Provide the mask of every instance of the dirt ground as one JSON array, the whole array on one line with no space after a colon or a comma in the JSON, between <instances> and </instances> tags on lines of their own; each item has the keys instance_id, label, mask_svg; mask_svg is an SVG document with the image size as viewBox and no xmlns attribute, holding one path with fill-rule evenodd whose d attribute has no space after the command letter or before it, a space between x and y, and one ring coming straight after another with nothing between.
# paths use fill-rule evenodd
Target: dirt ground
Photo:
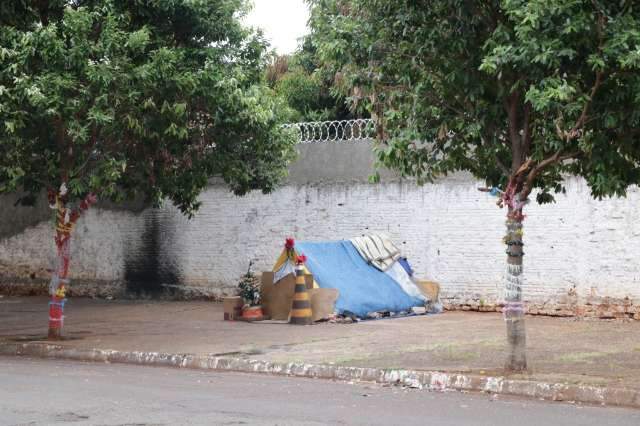
<instances>
[{"instance_id":1,"label":"dirt ground","mask_svg":"<svg viewBox=\"0 0 640 426\"><path fill-rule=\"evenodd\" d=\"M73 298L66 304L65 339L61 344L74 347L122 350L224 355L285 362L329 363L352 366L469 372L481 374L504 374L502 367L506 342L504 321L499 313L449 312L438 315L368 321L352 324L318 324L311 326L298 326L274 323L251 323L223 321L222 304L207 302L151 302ZM529 315L527 319L527 342L530 373L521 377L554 382L582 383L600 385L614 385L640 388L640 323L634 322L563 319ZM44 341L47 324L47 299L38 297L16 298L0 298L0 342Z\"/></svg>"}]
</instances>

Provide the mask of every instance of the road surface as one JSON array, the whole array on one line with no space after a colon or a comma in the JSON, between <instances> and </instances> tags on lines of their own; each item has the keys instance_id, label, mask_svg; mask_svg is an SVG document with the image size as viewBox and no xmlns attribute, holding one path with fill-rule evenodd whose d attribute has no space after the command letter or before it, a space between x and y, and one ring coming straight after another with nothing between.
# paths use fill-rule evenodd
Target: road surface
<instances>
[{"instance_id":1,"label":"road surface","mask_svg":"<svg viewBox=\"0 0 640 426\"><path fill-rule=\"evenodd\" d=\"M396 425L482 425L493 426L564 425L597 426L640 425L640 410L602 407L590 407L571 404L514 399L478 394L440 393L375 385L349 384L320 380L123 365L0 357L0 425L192 425L323 425L327 424Z\"/></svg>"}]
</instances>

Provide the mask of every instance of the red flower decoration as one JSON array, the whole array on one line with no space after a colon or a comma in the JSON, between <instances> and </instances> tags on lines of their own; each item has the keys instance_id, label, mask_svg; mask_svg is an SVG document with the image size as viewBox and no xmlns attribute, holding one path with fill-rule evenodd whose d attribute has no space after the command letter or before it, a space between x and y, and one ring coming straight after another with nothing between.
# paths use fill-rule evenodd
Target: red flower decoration
<instances>
[{"instance_id":1,"label":"red flower decoration","mask_svg":"<svg viewBox=\"0 0 640 426\"><path fill-rule=\"evenodd\" d=\"M285 248L288 250L289 250L293 249L295 244L294 239L295 238L288 237L290 238L286 238L285 244Z\"/></svg>"},{"instance_id":2,"label":"red flower decoration","mask_svg":"<svg viewBox=\"0 0 640 426\"><path fill-rule=\"evenodd\" d=\"M97 201L97 196L93 193L89 193L85 198L85 199L89 205L95 204Z\"/></svg>"},{"instance_id":3,"label":"red flower decoration","mask_svg":"<svg viewBox=\"0 0 640 426\"><path fill-rule=\"evenodd\" d=\"M56 194L54 190L50 189L48 189L47 192L48 201L50 205L54 205L56 202Z\"/></svg>"},{"instance_id":4,"label":"red flower decoration","mask_svg":"<svg viewBox=\"0 0 640 426\"><path fill-rule=\"evenodd\" d=\"M306 262L307 258L304 254L301 254L296 257L296 264L299 265L303 264Z\"/></svg>"},{"instance_id":5,"label":"red flower decoration","mask_svg":"<svg viewBox=\"0 0 640 426\"><path fill-rule=\"evenodd\" d=\"M84 211L88 209L91 205L96 203L97 202L97 198L95 194L91 193L90 193L80 202L79 207L80 211Z\"/></svg>"}]
</instances>

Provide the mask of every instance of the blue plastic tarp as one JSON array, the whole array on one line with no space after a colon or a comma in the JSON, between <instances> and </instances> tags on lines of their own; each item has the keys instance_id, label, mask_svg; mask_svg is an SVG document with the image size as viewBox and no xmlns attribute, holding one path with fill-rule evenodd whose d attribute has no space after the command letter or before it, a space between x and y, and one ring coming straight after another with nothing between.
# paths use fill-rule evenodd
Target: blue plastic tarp
<instances>
[{"instance_id":1,"label":"blue plastic tarp","mask_svg":"<svg viewBox=\"0 0 640 426\"><path fill-rule=\"evenodd\" d=\"M296 242L296 250L299 254L303 254L307 257L306 266L313 275L320 288L334 288L339 290L339 296L336 305L336 310L341 314L350 312L360 317L366 317L367 313L384 311L397 312L404 311L416 306L424 306L424 301L406 294L402 289L390 276L370 265L362 258L350 241L336 241L332 242Z\"/></svg>"}]
</instances>

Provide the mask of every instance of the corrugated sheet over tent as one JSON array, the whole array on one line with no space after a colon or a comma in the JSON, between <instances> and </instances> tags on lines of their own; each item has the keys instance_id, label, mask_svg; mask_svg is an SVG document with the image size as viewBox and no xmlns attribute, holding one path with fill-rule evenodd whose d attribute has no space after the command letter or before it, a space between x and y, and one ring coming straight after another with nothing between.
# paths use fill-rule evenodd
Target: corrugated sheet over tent
<instances>
[{"instance_id":1,"label":"corrugated sheet over tent","mask_svg":"<svg viewBox=\"0 0 640 426\"><path fill-rule=\"evenodd\" d=\"M295 254L304 254L307 258L305 265L308 272L312 274L314 279L314 287L339 289L339 295L336 305L336 313L343 315L353 314L364 319L371 312L398 312L409 311L413 307L423 307L428 300L411 281L406 271L397 263L393 273L380 271L365 259L351 241L332 241L330 242L295 242ZM276 281L286 275L292 267L285 249L274 267ZM398 274L405 274L402 280L398 281ZM413 285L413 289L407 288Z\"/></svg>"}]
</instances>

